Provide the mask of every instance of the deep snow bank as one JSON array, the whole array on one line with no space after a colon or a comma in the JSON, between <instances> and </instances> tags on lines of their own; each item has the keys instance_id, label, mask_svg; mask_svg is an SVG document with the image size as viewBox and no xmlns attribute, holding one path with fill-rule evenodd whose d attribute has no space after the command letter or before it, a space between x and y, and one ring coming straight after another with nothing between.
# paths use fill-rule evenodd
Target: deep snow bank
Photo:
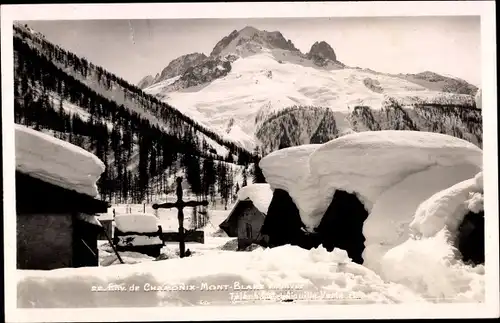
<instances>
[{"instance_id":1,"label":"deep snow bank","mask_svg":"<svg viewBox=\"0 0 500 323\"><path fill-rule=\"evenodd\" d=\"M434 300L438 302L484 302L485 296L484 265L472 266L466 265L456 258L456 250L451 243L450 234L447 229L442 229L434 236L428 238L418 239L412 238L387 252L383 258L380 273L382 277L395 283L399 283L406 286L412 290L419 290L420 294L430 300Z\"/></svg>"},{"instance_id":2,"label":"deep snow bank","mask_svg":"<svg viewBox=\"0 0 500 323\"><path fill-rule=\"evenodd\" d=\"M420 204L410 225L410 237L403 243L388 251L381 259L381 275L386 279L403 284L414 290L418 288L425 297L456 301L465 301L469 300L484 301L484 265L471 266L463 263L457 246L460 226L465 217L470 211L477 213L483 210L482 198L483 188L481 171L473 178L461 182L439 192Z\"/></svg>"},{"instance_id":3,"label":"deep snow bank","mask_svg":"<svg viewBox=\"0 0 500 323\"><path fill-rule=\"evenodd\" d=\"M273 192L269 184L262 184L252 184L242 187L238 193L238 199L242 201L243 200L250 199L256 208L262 213L267 214L268 208L273 196Z\"/></svg>"},{"instance_id":4,"label":"deep snow bank","mask_svg":"<svg viewBox=\"0 0 500 323\"><path fill-rule=\"evenodd\" d=\"M362 266L351 262L346 256L345 252L338 250L329 254L325 249L304 250L298 247L284 246L272 249L257 249L251 252L238 253L230 252L162 261L151 261L139 264L126 264L117 266L53 270L49 271L18 271L20 278L18 285L18 307L130 307L196 305L201 301L222 305L246 298L248 304L252 304L252 298L258 297L257 302L280 302L284 299L295 299L294 302L300 302L297 298L310 299L317 296L320 302L336 304L351 303L359 304L376 303L424 302L422 298L407 288L397 284L386 283L376 274ZM136 285L138 290L130 293L129 288ZM225 290L209 290L216 285ZM188 291L182 291L187 286L194 286ZM240 289L251 285L254 289Z\"/></svg>"},{"instance_id":5,"label":"deep snow bank","mask_svg":"<svg viewBox=\"0 0 500 323\"><path fill-rule=\"evenodd\" d=\"M437 193L421 204L415 214L415 218L410 225L413 234L418 237L430 237L436 235L441 229L446 228L452 233L456 233L465 215L470 211L477 212L483 209L480 203L481 199L476 196L476 193L483 193L482 171L473 178L463 181Z\"/></svg>"},{"instance_id":6,"label":"deep snow bank","mask_svg":"<svg viewBox=\"0 0 500 323\"><path fill-rule=\"evenodd\" d=\"M476 165L459 165L457 166L432 166L423 171L411 175L382 193L375 202L369 215L363 226L363 233L366 240L363 256L365 266L377 271L379 262L384 253L407 240L410 235L410 224L414 220L415 212L419 209L424 213L428 211L418 206L436 193L446 189L456 183L472 177L478 172ZM427 220L431 223L435 220Z\"/></svg>"},{"instance_id":7,"label":"deep snow bank","mask_svg":"<svg viewBox=\"0 0 500 323\"><path fill-rule=\"evenodd\" d=\"M77 146L43 133L21 125L15 124L16 170L49 183L95 197L98 193L96 183L100 176L104 172L105 167L102 161L89 152Z\"/></svg>"},{"instance_id":8,"label":"deep snow bank","mask_svg":"<svg viewBox=\"0 0 500 323\"><path fill-rule=\"evenodd\" d=\"M281 189L287 191L299 210L302 221L306 226L310 230L319 224L322 216L328 207L328 203L322 210L317 210L319 205L324 205L317 194L317 188L318 182L311 174L308 161L311 154L322 145L318 144L309 144L282 149L274 152L264 157L259 164L266 179L272 189Z\"/></svg>"}]
</instances>

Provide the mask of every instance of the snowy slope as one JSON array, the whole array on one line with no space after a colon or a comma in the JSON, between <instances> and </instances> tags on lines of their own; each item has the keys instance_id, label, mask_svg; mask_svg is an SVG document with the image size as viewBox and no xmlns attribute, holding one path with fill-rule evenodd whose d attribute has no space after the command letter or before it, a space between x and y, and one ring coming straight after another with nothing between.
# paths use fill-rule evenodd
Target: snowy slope
<instances>
[{"instance_id":1,"label":"snowy slope","mask_svg":"<svg viewBox=\"0 0 500 323\"><path fill-rule=\"evenodd\" d=\"M145 92L158 95L167 102L194 116L198 113L197 118L208 124L222 130L233 117L235 122L247 135L254 136L259 125L258 121L265 120L267 115L293 105L328 107L333 110L347 115L354 106L368 106L376 110L382 108L388 95L408 106L421 101L447 101L462 104L473 100L470 96L434 91L401 78L353 68L349 68L329 70L320 68L298 54L286 50L261 48L258 52L232 62L231 72L223 78L217 79L200 88L160 94L156 85L146 89Z\"/></svg>"},{"instance_id":2,"label":"snowy slope","mask_svg":"<svg viewBox=\"0 0 500 323\"><path fill-rule=\"evenodd\" d=\"M160 114L158 109L145 109L144 104L145 100L135 93L131 92L131 90L124 87L114 80L107 80L102 78L102 70L98 72L98 67L91 65L86 76L82 72L70 64L69 66L57 59L53 59L52 63L69 75L73 77L97 93L115 102L119 105L122 105L133 113L137 114L143 119L149 121L152 125L156 125L167 133L175 132L178 125L170 120L166 121L164 117ZM39 38L41 34L31 33L38 37L30 38L15 32L14 36L21 38L27 44L31 47L35 48L43 55L48 55L43 45L46 42L52 46L55 46L47 41ZM212 132L216 135L222 137L224 141L234 142L231 138L223 133L213 132L207 124L202 124L208 132ZM160 83L152 85L161 87L173 83L179 76L165 80ZM200 140L204 139L208 142L211 136L203 131L198 131L197 136ZM220 151L222 145L211 140L212 146L216 151ZM173 108L190 117L189 113L185 113L184 109ZM28 27L17 25L15 27L23 31ZM194 121L197 122L199 118L193 114ZM105 86L108 81L110 86Z\"/></svg>"}]
</instances>

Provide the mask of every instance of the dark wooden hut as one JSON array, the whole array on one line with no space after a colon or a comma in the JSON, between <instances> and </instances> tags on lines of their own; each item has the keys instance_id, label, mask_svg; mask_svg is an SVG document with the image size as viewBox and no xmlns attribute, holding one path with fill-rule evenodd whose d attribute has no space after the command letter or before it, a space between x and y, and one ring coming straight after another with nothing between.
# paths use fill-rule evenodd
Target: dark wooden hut
<instances>
[{"instance_id":1,"label":"dark wooden hut","mask_svg":"<svg viewBox=\"0 0 500 323\"><path fill-rule=\"evenodd\" d=\"M105 213L108 207L108 203L96 199L90 196L49 183L20 172L16 171L17 254L17 269L29 269L46 270L67 267L98 266L98 258L97 237L102 229L95 217L96 213Z\"/></svg>"},{"instance_id":2,"label":"dark wooden hut","mask_svg":"<svg viewBox=\"0 0 500 323\"><path fill-rule=\"evenodd\" d=\"M238 237L238 249L242 250L254 243L266 245L265 237L261 235L260 231L266 215L257 208L250 199L239 200L232 209L227 219L218 226L227 233L231 237Z\"/></svg>"}]
</instances>

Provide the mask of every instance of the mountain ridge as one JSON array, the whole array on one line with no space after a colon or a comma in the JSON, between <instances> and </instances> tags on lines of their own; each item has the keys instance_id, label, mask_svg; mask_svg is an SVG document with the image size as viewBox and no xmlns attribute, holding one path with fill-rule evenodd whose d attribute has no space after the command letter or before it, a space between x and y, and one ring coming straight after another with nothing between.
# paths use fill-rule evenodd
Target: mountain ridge
<instances>
[{"instance_id":1,"label":"mountain ridge","mask_svg":"<svg viewBox=\"0 0 500 323\"><path fill-rule=\"evenodd\" d=\"M278 111L296 106L305 107L325 107L333 110L338 126L338 134L349 132L357 128L350 123L357 118L351 115L354 108L360 106L368 106L374 113L395 102L405 109L424 105L462 106L470 109L474 104L472 96L478 91L477 87L457 78L448 77L427 71L416 74L393 74L377 72L367 68L355 68L347 66L339 61L334 49L326 41L315 41L305 55L279 32L261 31L253 27L245 27L239 31L235 30L218 42L207 60L226 59L228 65L225 73L217 73L214 66L204 70L207 77L201 78L195 75L181 75L185 80L191 78L191 83L184 81L183 85L177 79L173 85L166 81L143 89L167 102L176 103L186 109L185 112L221 131L234 128L244 132L245 139L240 140L245 147L252 150L258 145L262 145L272 150L277 147L273 143L275 138L263 138L262 133L270 134L269 130L259 130L266 119ZM317 118L317 113L299 113L307 118ZM298 112L291 109L289 118L294 119ZM295 144L308 142L310 138L306 140L293 140ZM326 137L332 137L332 133L326 130ZM477 138L474 133L470 138ZM276 39L274 43L268 39ZM210 117L215 114L217 118Z\"/></svg>"}]
</instances>

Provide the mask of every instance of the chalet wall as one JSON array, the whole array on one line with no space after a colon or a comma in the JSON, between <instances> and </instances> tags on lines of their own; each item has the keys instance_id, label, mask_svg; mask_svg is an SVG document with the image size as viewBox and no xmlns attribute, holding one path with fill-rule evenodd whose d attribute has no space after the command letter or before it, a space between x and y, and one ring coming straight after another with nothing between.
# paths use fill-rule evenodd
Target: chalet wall
<instances>
[{"instance_id":1,"label":"chalet wall","mask_svg":"<svg viewBox=\"0 0 500 323\"><path fill-rule=\"evenodd\" d=\"M259 235L262 225L264 221L264 216L252 203L248 203L242 213L238 220L238 237L239 249L244 248L255 242Z\"/></svg>"},{"instance_id":2,"label":"chalet wall","mask_svg":"<svg viewBox=\"0 0 500 323\"><path fill-rule=\"evenodd\" d=\"M92 266L99 266L97 238L100 232L102 232L100 227L87 222L74 219L73 226L73 267Z\"/></svg>"},{"instance_id":3,"label":"chalet wall","mask_svg":"<svg viewBox=\"0 0 500 323\"><path fill-rule=\"evenodd\" d=\"M73 255L73 222L71 214L33 214L29 215L17 215L17 269L43 269L47 270L64 267L71 267Z\"/></svg>"}]
</instances>

